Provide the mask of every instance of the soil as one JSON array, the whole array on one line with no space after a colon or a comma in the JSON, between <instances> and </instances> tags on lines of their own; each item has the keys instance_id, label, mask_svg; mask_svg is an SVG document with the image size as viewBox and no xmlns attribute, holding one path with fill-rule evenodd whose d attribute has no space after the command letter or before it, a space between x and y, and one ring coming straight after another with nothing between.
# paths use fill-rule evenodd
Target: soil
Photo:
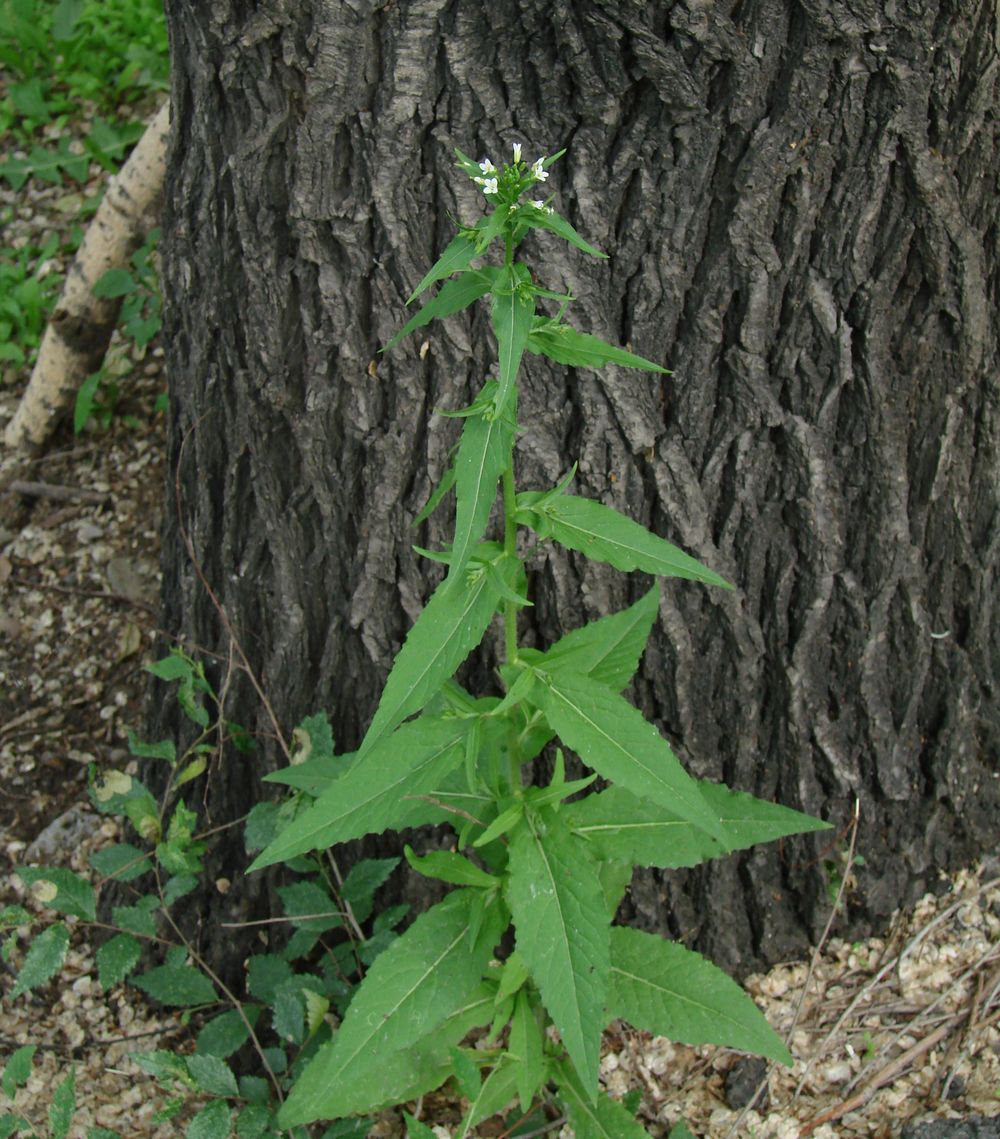
<instances>
[{"instance_id":1,"label":"soil","mask_svg":"<svg viewBox=\"0 0 1000 1139\"><path fill-rule=\"evenodd\" d=\"M133 365L112 426L75 435L62 426L43 455L0 457L0 882L0 908L16 900L38 915L35 934L47 918L12 872L25 862L58 862L86 873L88 852L116 839L115 824L92 813L86 791L89 766L128 768L127 731L140 728L146 676L156 634L159 523L169 498L164 489L164 424L152 408L164 384L160 350L155 346ZM610 1093L641 1092L640 1118L651 1135L662 1136L682 1117L695 1135L832 1139L837 1136L897 1137L907 1122L997 1115L1000 1104L1000 864L964 870L895 920L885 936L854 945L830 939L808 961L788 962L746 985L775 1028L788 1039L795 1068L757 1067L725 1048L681 1046L619 1025L607 1034L601 1074ZM35 1074L16 1102L44 1135L50 1094L75 1066L79 1110L69 1134L74 1139L99 1125L131 1138L177 1135L200 1104L195 1099L171 1122L156 1122L165 1097L131 1059L137 1050L193 1046L182 1016L151 1007L133 986L100 991L89 933L77 923L68 965L58 979L13 1003L8 994L31 937L28 928L16 930L1 980L0 1046L5 1054L24 1043L38 1044ZM65 227L64 187L0 192L16 213L5 241L40 241L53 226ZM413 1106L440 1136L454 1134L461 1105L445 1094ZM8 368L0 385L0 429L13 413L28 375ZM398 1116L380 1118L376 1134L399 1135ZM744 1106L762 1082L764 1097ZM85 193L97 193L100 171ZM499 1133L487 1123L480 1134Z\"/></svg>"}]
</instances>

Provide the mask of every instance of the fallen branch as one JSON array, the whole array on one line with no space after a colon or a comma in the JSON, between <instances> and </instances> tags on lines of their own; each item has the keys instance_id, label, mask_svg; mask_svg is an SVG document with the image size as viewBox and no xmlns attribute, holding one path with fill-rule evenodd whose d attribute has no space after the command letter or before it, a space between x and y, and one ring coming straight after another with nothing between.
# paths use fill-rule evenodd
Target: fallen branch
<instances>
[{"instance_id":1,"label":"fallen branch","mask_svg":"<svg viewBox=\"0 0 1000 1139\"><path fill-rule=\"evenodd\" d=\"M108 501L111 495L107 492L95 491L91 489L51 483L15 480L8 484L7 490L30 498L42 498L55 501L78 501L100 505Z\"/></svg>"},{"instance_id":2,"label":"fallen branch","mask_svg":"<svg viewBox=\"0 0 1000 1139\"><path fill-rule=\"evenodd\" d=\"M30 381L15 415L5 430L4 441L12 449L42 445L71 405L83 380L100 366L116 322L121 300L94 297L93 286L109 269L127 266L131 254L142 242L147 219L161 195L165 171L166 140L169 128L169 104L163 105L125 163L110 184L70 268L59 303L50 319Z\"/></svg>"}]
</instances>

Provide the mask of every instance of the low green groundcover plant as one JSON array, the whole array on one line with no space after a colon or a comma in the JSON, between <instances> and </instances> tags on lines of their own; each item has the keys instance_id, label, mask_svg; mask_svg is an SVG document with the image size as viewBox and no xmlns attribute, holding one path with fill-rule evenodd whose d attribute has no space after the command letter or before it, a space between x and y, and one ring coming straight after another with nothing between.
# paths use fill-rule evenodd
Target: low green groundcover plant
<instances>
[{"instance_id":1,"label":"low green groundcover plant","mask_svg":"<svg viewBox=\"0 0 1000 1139\"><path fill-rule=\"evenodd\" d=\"M297 730L290 765L267 778L289 789L284 801L258 803L247 820L247 849L259 853L250 870L285 863L290 872L273 948L249 959L247 997L232 994L185 939L173 917L174 907L198 885L207 843L180 791L206 774L211 757L225 742L249 747L245 733L229 722L199 663L177 651L150 669L168 683L199 734L181 756L171 741L131 744L134 755L170 766L168 786L159 803L138 779L123 772L94 773L90 794L98 808L127 818L143 844L122 843L93 856L95 872L135 889L134 901L113 911L115 934L98 953L99 980L106 989L128 978L161 1003L179 1007L200 1026L193 1055L156 1050L139 1061L173 1091L161 1114L180 1113L194 1094L207 1101L186 1124L186 1139L267 1139L281 1132L303 1139L325 1120L324 1139L360 1137L383 1107L407 1104L450 1079L467 1105L458 1136L502 1111L510 1135L547 1131L563 1112L580 1139L643 1136L633 1102L615 1101L601 1090L598 1077L602 1031L615 1018L683 1043L717 1043L790 1064L788 1051L748 996L715 966L682 945L613 922L635 866L685 867L769 840L827 826L800 813L689 776L659 733L624 697L659 611L659 585L630 607L574 630L544 651L519 644L518 615L529 604L523 547L553 542L619 569L728 587L716 573L616 510L569 492L573 470L554 487L518 490L514 478L519 370L526 351L574 367L624 366L662 374L661 366L575 329L564 319L571 297L542 287L515 254L531 229L546 229L587 254L601 257L546 200L531 197L561 154L527 164L518 145L503 168L457 155L492 209L477 224L462 227L410 299L440 285L390 343L488 296L499 364L468 407L449 413L465 420L450 468L420 518L455 493L454 536L449 548L425 554L448 567L394 662L372 722L357 752L337 755L326 716L311 716ZM403 851L412 869L455 888L399 935L406 906L375 913L374 895L399 859L363 860L342 878L331 848L369 834L444 823L455 831L454 850ZM25 867L18 873L37 898L62 914L95 922L98 899L90 882L65 868ZM58 973L69 947L70 927L60 919L37 935L22 962L12 996L25 995ZM497 624L500 693L474 696L453 675ZM72 1074L61 1084L48 1121L53 1139L66 1136L76 1097ZM11 1098L32 1070L29 1045L9 1059L0 1087ZM553 774L547 786L530 786L531 764L547 748ZM23 1113L0 1114L0 1138L33 1129ZM19 906L0 913L0 930L19 928L31 919ZM163 962L139 972L144 941L159 944ZM573 752L591 774L569 780L563 747ZM241 1049L255 1052L253 1075L233 1063ZM427 1125L407 1116L411 1136L428 1139Z\"/></svg>"}]
</instances>

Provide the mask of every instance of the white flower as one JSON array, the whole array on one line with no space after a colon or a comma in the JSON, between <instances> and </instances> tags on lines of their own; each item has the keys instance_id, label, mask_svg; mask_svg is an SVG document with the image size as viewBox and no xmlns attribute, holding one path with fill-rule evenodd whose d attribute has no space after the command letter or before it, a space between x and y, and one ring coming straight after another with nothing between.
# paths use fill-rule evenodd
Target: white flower
<instances>
[{"instance_id":1,"label":"white flower","mask_svg":"<svg viewBox=\"0 0 1000 1139\"><path fill-rule=\"evenodd\" d=\"M479 167L483 174L492 174L496 172L496 168L490 159L486 157L479 163Z\"/></svg>"},{"instance_id":2,"label":"white flower","mask_svg":"<svg viewBox=\"0 0 1000 1139\"><path fill-rule=\"evenodd\" d=\"M486 195L498 193L498 181L496 177L488 179L476 179L477 182L481 183L483 192Z\"/></svg>"},{"instance_id":3,"label":"white flower","mask_svg":"<svg viewBox=\"0 0 1000 1139\"><path fill-rule=\"evenodd\" d=\"M547 180L549 176L548 172L543 169L543 158L539 158L531 167L531 173L534 178L539 181L543 181Z\"/></svg>"},{"instance_id":4,"label":"white flower","mask_svg":"<svg viewBox=\"0 0 1000 1139\"><path fill-rule=\"evenodd\" d=\"M541 210L545 208L545 204L543 200L532 200L531 204L535 209Z\"/></svg>"},{"instance_id":5,"label":"white flower","mask_svg":"<svg viewBox=\"0 0 1000 1139\"><path fill-rule=\"evenodd\" d=\"M513 145L513 156L515 165L521 161L522 149L522 144L516 141Z\"/></svg>"}]
</instances>

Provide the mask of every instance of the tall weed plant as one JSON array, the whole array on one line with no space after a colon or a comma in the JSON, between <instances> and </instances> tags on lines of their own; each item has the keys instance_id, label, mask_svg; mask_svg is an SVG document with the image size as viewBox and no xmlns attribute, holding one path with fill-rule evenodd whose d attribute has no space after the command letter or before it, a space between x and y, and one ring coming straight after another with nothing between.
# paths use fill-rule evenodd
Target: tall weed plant
<instances>
[{"instance_id":1,"label":"tall weed plant","mask_svg":"<svg viewBox=\"0 0 1000 1139\"><path fill-rule=\"evenodd\" d=\"M715 1043L790 1064L788 1050L741 987L685 946L613 921L636 866L676 869L826 824L789 809L689 776L664 738L624 697L659 612L659 584L630 607L574 630L543 651L520 643L519 614L530 605L524 557L550 542L621 570L730 588L716 573L625 515L570 491L574 469L552 487L517 487L518 377L527 354L575 368L625 367L663 374L662 366L576 329L565 318L573 297L547 288L518 255L531 230L547 230L588 256L603 257L538 192L561 153L527 163L518 144L502 167L458 153L459 167L480 189L490 212L459 231L408 300L434 290L387 347L432 321L487 300L499 359L469 406L448 413L464 421L451 464L421 518L455 495L451 545L425 554L447 568L394 661L369 729L356 752L337 755L327 718L313 715L298 727L290 764L267 779L288 789L284 801L258 803L246 823L252 871L284 863L292 878L280 891L288 936L248 962L248 995L230 993L181 934L172 911L198 884L206 842L180 790L206 775L210 756L225 741L248 747L245 733L228 722L198 663L178 652L153 666L200 732L181 757L171 741L131 744L135 755L170 765L169 790L158 804L141 782L125 772L94 773L94 804L128 819L143 845L122 843L94 856L95 872L135 887L134 904L114 910L115 934L97 956L101 983L107 988L126 979L201 1023L193 1056L156 1051L141 1062L176 1093L165 1110L182 1111L186 1094L209 1098L184 1131L189 1139L317 1134L312 1125L324 1120L326 1139L363 1135L376 1111L413 1102L450 1079L465 1105L458 1137L501 1112L510 1134L544 1131L565 1117L580 1139L645 1135L629 1106L606 1095L598 1082L602 1032L615 1019L687 1044ZM403 853L412 870L450 886L443 899L398 933L406 907L376 913L374 895L399 860L368 860L341 877L331 848L366 836L432 824L450 825L454 848ZM19 873L38 901L79 920L96 921L96 891L83 877L63 868L25 867ZM71 939L64 919L37 934L20 966L13 996L26 995L59 972ZM465 658L489 635L499 642L498 693L472 694L454 679ZM21 1049L7 1066L0 1088L15 1092L30 1072L31 1050ZM65 1136L76 1091L67 1083L52 1135ZM144 941L167 946L163 963L139 972ZM530 785L531 764L545 751L553 774L546 786ZM237 1075L232 1059L251 1048L259 1074ZM15 906L0 917L9 930L31 921L27 911ZM13 1110L0 1118L3 1136L29 1125ZM590 774L570 780L563 749L574 754ZM407 1115L410 1134L427 1139L427 1124Z\"/></svg>"}]
</instances>

